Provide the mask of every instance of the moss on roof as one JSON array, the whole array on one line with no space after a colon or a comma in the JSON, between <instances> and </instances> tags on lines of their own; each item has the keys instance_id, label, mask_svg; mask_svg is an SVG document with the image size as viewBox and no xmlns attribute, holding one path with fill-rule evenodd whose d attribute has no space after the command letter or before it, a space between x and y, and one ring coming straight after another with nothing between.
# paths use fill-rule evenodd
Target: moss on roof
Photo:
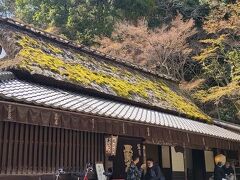
<instances>
[{"instance_id":1,"label":"moss on roof","mask_svg":"<svg viewBox=\"0 0 240 180\"><path fill-rule=\"evenodd\" d=\"M127 99L170 110L184 114L190 117L204 120L209 122L212 120L206 115L194 104L188 99L184 97L176 85L166 80L145 74L142 72L128 68L118 64L91 56L84 53L78 52L69 48L63 47L48 41L23 33L17 32L19 33L14 33L14 38L17 42L17 46L21 49L15 57L19 62L13 67L22 70L27 71L33 74L39 74L75 84L80 85L86 88L90 88L104 93L122 97Z\"/></svg>"}]
</instances>

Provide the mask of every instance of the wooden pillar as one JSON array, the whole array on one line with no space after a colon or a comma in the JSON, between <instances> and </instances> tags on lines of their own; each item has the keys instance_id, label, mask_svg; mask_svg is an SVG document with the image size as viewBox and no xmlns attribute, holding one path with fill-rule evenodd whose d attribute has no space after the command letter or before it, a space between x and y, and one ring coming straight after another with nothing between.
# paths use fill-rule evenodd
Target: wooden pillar
<instances>
[{"instance_id":1,"label":"wooden pillar","mask_svg":"<svg viewBox=\"0 0 240 180\"><path fill-rule=\"evenodd\" d=\"M240 166L240 148L238 151L238 162Z\"/></svg>"},{"instance_id":2,"label":"wooden pillar","mask_svg":"<svg viewBox=\"0 0 240 180\"><path fill-rule=\"evenodd\" d=\"M145 164L147 166L146 163L147 158L146 155L146 146L147 145L143 144L143 164ZM147 167L145 168L144 171L144 175L146 173Z\"/></svg>"},{"instance_id":3,"label":"wooden pillar","mask_svg":"<svg viewBox=\"0 0 240 180\"><path fill-rule=\"evenodd\" d=\"M143 162L145 165L146 161L146 146L147 145L143 144Z\"/></svg>"},{"instance_id":4,"label":"wooden pillar","mask_svg":"<svg viewBox=\"0 0 240 180\"><path fill-rule=\"evenodd\" d=\"M184 155L183 153L184 161L184 170L185 176L185 180L188 180L188 176L187 169L188 165L187 164L187 150L185 146L184 148Z\"/></svg>"}]
</instances>

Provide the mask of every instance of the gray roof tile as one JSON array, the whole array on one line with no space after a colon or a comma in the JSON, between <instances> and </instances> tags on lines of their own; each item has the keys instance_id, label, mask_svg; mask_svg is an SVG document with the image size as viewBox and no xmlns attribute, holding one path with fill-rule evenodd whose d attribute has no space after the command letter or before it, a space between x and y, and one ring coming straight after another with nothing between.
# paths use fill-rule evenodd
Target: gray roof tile
<instances>
[{"instance_id":1,"label":"gray roof tile","mask_svg":"<svg viewBox=\"0 0 240 180\"><path fill-rule=\"evenodd\" d=\"M110 100L87 96L87 95L73 93L65 91L55 88L51 88L18 80L10 78L12 79L0 81L0 97L17 101L22 102L60 109L103 116L107 117L133 121L138 122L159 126L169 127L181 130L185 130L190 132L199 133L212 136L239 141L240 141L240 135L231 131L225 129L214 125L203 123L161 112L143 108Z\"/></svg>"}]
</instances>

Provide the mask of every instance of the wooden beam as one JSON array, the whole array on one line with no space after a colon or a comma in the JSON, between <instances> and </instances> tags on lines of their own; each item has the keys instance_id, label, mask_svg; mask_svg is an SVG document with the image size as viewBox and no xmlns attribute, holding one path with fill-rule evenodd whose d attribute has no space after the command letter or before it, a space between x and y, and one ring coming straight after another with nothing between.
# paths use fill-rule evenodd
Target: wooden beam
<instances>
[{"instance_id":1,"label":"wooden beam","mask_svg":"<svg viewBox=\"0 0 240 180\"><path fill-rule=\"evenodd\" d=\"M184 170L185 176L185 180L188 180L188 176L187 169L188 165L187 167L187 151L186 147L184 147L184 151L183 155L184 159Z\"/></svg>"}]
</instances>

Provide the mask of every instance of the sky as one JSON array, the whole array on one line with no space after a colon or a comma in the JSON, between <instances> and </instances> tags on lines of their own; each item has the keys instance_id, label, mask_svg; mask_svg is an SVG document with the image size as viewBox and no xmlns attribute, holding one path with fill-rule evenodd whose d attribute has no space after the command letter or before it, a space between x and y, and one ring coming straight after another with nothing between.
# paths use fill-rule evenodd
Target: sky
<instances>
[{"instance_id":1,"label":"sky","mask_svg":"<svg viewBox=\"0 0 240 180\"><path fill-rule=\"evenodd\" d=\"M6 56L6 53L4 49L2 49L2 51L0 55L0 59Z\"/></svg>"}]
</instances>

